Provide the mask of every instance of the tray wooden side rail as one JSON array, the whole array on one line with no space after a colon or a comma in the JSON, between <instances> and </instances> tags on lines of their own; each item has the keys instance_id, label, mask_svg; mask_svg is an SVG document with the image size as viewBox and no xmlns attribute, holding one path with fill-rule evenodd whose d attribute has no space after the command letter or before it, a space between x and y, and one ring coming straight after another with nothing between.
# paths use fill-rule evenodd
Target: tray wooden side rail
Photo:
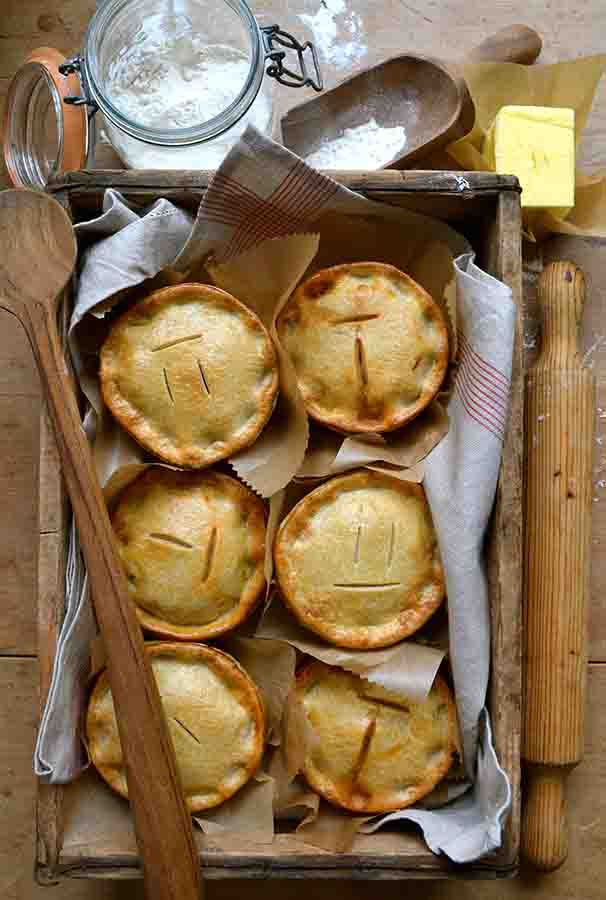
<instances>
[{"instance_id":1,"label":"tray wooden side rail","mask_svg":"<svg viewBox=\"0 0 606 900\"><path fill-rule=\"evenodd\" d=\"M475 865L454 867L444 858L433 855L415 830L385 831L357 838L354 851L342 854L319 850L309 845L296 845L279 833L272 845L256 845L252 850L220 850L199 846L205 877L212 878L360 878L372 880L414 878L490 878L511 876L516 873L520 830L520 708L521 686L520 625L522 586L523 530L522 512L523 378L522 306L519 187L515 178L487 173L405 172L388 171L369 173L335 173L338 181L373 199L431 214L450 222L469 237L481 266L511 286L518 309L518 327L514 357L511 409L487 550L492 628L489 705L498 757L513 784L513 808L506 824L503 844L499 851ZM39 615L42 702L48 690L58 631L62 620L65 553L69 516L53 441L43 415L40 468ZM38 844L37 867L39 880L48 883L69 876L114 878L140 875L133 837L115 838L104 847L69 844L72 812L69 787L39 785L37 823ZM105 170L71 173L49 187L76 221L99 214L105 189L112 186L133 203L143 207L163 195L195 211L213 173L195 172L124 172ZM68 292L65 297L64 318L68 315L71 299Z\"/></svg>"}]
</instances>

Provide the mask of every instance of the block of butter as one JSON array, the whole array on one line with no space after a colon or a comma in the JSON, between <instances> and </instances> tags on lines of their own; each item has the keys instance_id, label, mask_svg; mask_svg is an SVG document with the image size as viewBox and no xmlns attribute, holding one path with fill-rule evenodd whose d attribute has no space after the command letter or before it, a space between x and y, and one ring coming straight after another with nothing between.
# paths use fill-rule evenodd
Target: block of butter
<instances>
[{"instance_id":1,"label":"block of butter","mask_svg":"<svg viewBox=\"0 0 606 900\"><path fill-rule=\"evenodd\" d=\"M484 153L497 173L517 175L522 187L521 207L573 207L575 196L575 154L574 109L527 106L505 106L500 109L485 138Z\"/></svg>"}]
</instances>

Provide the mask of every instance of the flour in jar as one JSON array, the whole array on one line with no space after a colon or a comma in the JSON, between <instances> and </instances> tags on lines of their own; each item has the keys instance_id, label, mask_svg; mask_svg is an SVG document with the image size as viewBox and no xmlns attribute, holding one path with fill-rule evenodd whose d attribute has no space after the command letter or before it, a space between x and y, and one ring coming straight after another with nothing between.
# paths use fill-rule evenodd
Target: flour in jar
<instances>
[{"instance_id":1,"label":"flour in jar","mask_svg":"<svg viewBox=\"0 0 606 900\"><path fill-rule=\"evenodd\" d=\"M401 126L387 127L380 126L373 117L367 122L355 127L344 129L343 134L338 137L321 144L319 148L307 156L305 161L313 167L330 170L340 169L373 170L381 168L402 151L406 143L406 135L405 128Z\"/></svg>"},{"instance_id":2,"label":"flour in jar","mask_svg":"<svg viewBox=\"0 0 606 900\"><path fill-rule=\"evenodd\" d=\"M168 31L160 17L150 17L132 40L108 66L106 88L110 100L120 113L144 128L168 131L199 126L221 113L236 100L246 82L250 68L249 57L239 49L221 44L208 44L192 31ZM110 139L127 164L139 168L163 167L169 163L178 168L216 168L249 122L266 134L270 129L272 111L269 97L261 90L247 113L222 136L199 144L166 148L129 139L110 127Z\"/></svg>"}]
</instances>

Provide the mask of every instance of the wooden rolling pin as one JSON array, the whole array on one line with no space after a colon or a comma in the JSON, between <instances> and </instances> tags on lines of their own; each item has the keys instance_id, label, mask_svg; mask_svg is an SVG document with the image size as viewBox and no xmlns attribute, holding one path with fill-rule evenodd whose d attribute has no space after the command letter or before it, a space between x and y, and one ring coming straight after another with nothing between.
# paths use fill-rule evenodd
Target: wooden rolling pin
<instances>
[{"instance_id":1,"label":"wooden rolling pin","mask_svg":"<svg viewBox=\"0 0 606 900\"><path fill-rule=\"evenodd\" d=\"M580 361L577 334L585 297L583 273L571 262L555 262L546 267L539 282L539 299L543 322L542 354L526 379L526 508L524 646L524 729L521 755L525 761L527 785L522 822L522 855L533 865L546 872L555 869L566 859L565 782L570 770L582 759L586 681L586 612L589 583L595 395L595 379Z\"/></svg>"},{"instance_id":2,"label":"wooden rolling pin","mask_svg":"<svg viewBox=\"0 0 606 900\"><path fill-rule=\"evenodd\" d=\"M97 619L104 642L123 755L126 763L129 797L146 884L146 895L153 900L200 900L200 868L192 833L192 824L180 784L172 743L157 688L144 648L142 633L128 594L125 575L117 555L114 536L71 384L57 330L57 301L72 273L76 260L76 243L71 222L59 203L46 194L25 190L0 192L0 307L20 319L32 346L57 440L57 445L87 567Z\"/></svg>"}]
</instances>

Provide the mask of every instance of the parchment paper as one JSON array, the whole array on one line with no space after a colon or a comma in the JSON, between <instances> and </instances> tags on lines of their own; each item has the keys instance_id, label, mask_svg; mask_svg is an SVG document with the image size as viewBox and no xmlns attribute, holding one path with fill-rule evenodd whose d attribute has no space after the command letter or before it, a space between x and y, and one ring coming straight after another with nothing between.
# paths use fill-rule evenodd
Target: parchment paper
<instances>
[{"instance_id":1,"label":"parchment paper","mask_svg":"<svg viewBox=\"0 0 606 900\"><path fill-rule=\"evenodd\" d=\"M407 480L418 482L422 481L424 471L422 461L448 431L448 416L443 406L437 401L433 401L428 408L407 426L389 434L381 435L352 435L345 438L327 429L312 425L310 429L310 439L304 459L296 475L297 480L312 479L316 480L339 474L360 466L380 469Z\"/></svg>"},{"instance_id":2,"label":"parchment paper","mask_svg":"<svg viewBox=\"0 0 606 900\"><path fill-rule=\"evenodd\" d=\"M444 655L443 651L408 641L404 641L389 648L377 650L360 651L337 648L324 642L298 624L275 595L256 633L258 638L270 638L277 641L286 641L301 652L331 665L340 667L362 676L370 682L401 694L416 702L422 701L428 694Z\"/></svg>"},{"instance_id":3,"label":"parchment paper","mask_svg":"<svg viewBox=\"0 0 606 900\"><path fill-rule=\"evenodd\" d=\"M485 63L464 65L464 75L476 109L476 125L470 133L447 148L447 153L465 170L490 171L491 167L482 150L484 137L501 107L507 105L532 105L554 107L569 107L575 110L575 138L578 147L593 101L596 88L606 68L606 55L598 55L549 65L526 66L509 63ZM524 210L524 220L529 234L539 241L552 232L569 234L606 237L606 178L599 176L588 177L577 171L575 207L566 215L555 209L542 211Z\"/></svg>"}]
</instances>

